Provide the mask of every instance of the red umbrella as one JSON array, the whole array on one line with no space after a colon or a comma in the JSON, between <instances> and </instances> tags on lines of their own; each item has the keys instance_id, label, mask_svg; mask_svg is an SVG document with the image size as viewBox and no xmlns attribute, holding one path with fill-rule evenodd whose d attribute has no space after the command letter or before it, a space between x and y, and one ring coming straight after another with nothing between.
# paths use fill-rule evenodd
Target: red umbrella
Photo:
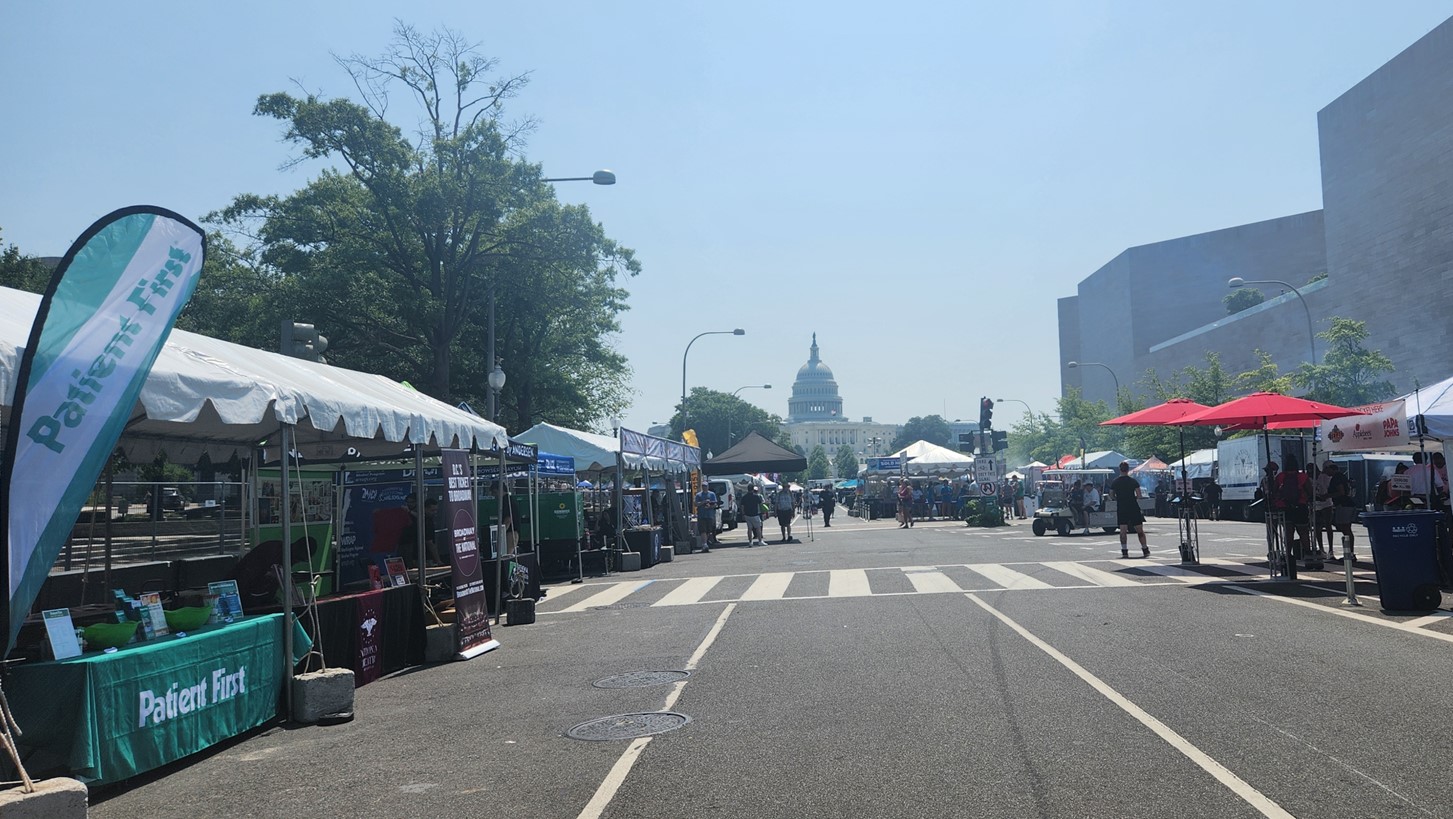
<instances>
[{"instance_id":1,"label":"red umbrella","mask_svg":"<svg viewBox=\"0 0 1453 819\"><path fill-rule=\"evenodd\" d=\"M1161 404L1103 422L1099 425L1185 426L1190 423L1186 419L1212 408L1186 398L1173 398ZM1180 436L1180 450L1182 467L1181 476L1185 492L1189 489L1188 472L1185 463L1184 440L1184 430Z\"/></svg>"},{"instance_id":2,"label":"red umbrella","mask_svg":"<svg viewBox=\"0 0 1453 819\"><path fill-rule=\"evenodd\" d=\"M1099 425L1142 425L1173 426L1186 424L1185 418L1211 408L1185 398L1173 398L1163 403L1103 422Z\"/></svg>"},{"instance_id":3,"label":"red umbrella","mask_svg":"<svg viewBox=\"0 0 1453 819\"><path fill-rule=\"evenodd\" d=\"M1330 419L1359 414L1357 410L1349 409L1315 401L1268 392L1257 392L1185 417L1180 423L1199 425L1215 425L1262 429L1273 423Z\"/></svg>"}]
</instances>

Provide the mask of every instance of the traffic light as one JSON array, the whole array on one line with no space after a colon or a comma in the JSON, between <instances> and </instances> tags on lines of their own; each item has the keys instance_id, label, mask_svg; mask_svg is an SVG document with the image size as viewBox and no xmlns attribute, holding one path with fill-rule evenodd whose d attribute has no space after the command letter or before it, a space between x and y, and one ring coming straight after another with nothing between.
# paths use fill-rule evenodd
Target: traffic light
<instances>
[{"instance_id":1,"label":"traffic light","mask_svg":"<svg viewBox=\"0 0 1453 819\"><path fill-rule=\"evenodd\" d=\"M322 363L327 363L321 354L328 349L328 339L318 333L314 325L285 320L282 323L280 352L285 355Z\"/></svg>"},{"instance_id":2,"label":"traffic light","mask_svg":"<svg viewBox=\"0 0 1453 819\"><path fill-rule=\"evenodd\" d=\"M957 447L959 452L968 453L974 452L976 448L974 440L975 434L973 433L964 432L957 435Z\"/></svg>"},{"instance_id":3,"label":"traffic light","mask_svg":"<svg viewBox=\"0 0 1453 819\"><path fill-rule=\"evenodd\" d=\"M1004 451L1007 447L1007 431L992 431L993 447L993 451L996 452Z\"/></svg>"},{"instance_id":4,"label":"traffic light","mask_svg":"<svg viewBox=\"0 0 1453 819\"><path fill-rule=\"evenodd\" d=\"M980 429L985 430L991 429L992 425L992 414L994 402L986 397L982 397L980 407L980 418L979 425Z\"/></svg>"}]
</instances>

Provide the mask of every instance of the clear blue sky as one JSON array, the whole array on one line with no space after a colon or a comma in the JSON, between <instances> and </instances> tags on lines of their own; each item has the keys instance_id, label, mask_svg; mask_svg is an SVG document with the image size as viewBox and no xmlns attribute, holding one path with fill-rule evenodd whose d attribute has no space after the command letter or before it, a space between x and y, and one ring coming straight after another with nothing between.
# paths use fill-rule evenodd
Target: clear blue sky
<instances>
[{"instance_id":1,"label":"clear blue sky","mask_svg":"<svg viewBox=\"0 0 1453 819\"><path fill-rule=\"evenodd\" d=\"M329 53L377 55L388 44L395 15L425 31L444 24L481 43L506 72L533 72L511 112L541 122L526 151L552 175L574 176L609 167L620 176L617 186L560 185L562 199L588 203L611 236L637 250L645 271L629 283L631 309L615 342L634 367L635 404L623 419L636 428L668 417L680 395L682 351L696 332L743 327L746 337L705 337L691 350L689 382L727 391L749 384L774 384L742 395L781 415L814 330L841 387L848 417L900 422L917 415L975 418L978 396L1019 398L1045 412L1058 394L1056 299L1126 247L1320 208L1316 112L1453 13L1453 2L1017 2L764 2L550 3L208 2L6 3L0 17L0 237L29 254L58 256L92 220L122 205L151 202L199 217L241 192L285 193L302 186L317 166L279 170L291 155L277 123L249 114L258 94L299 88L339 97L353 92ZM1022 409L1007 404L995 419L1014 421Z\"/></svg>"}]
</instances>

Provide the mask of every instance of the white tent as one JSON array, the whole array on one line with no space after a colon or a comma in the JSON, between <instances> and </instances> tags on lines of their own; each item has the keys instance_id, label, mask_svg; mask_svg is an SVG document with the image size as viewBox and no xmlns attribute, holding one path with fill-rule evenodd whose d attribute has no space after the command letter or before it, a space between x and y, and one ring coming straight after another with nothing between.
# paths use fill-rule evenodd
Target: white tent
<instances>
[{"instance_id":1,"label":"white tent","mask_svg":"<svg viewBox=\"0 0 1453 819\"><path fill-rule=\"evenodd\" d=\"M1423 427L1421 431L1425 437L1446 440L1453 439L1453 378L1449 378L1430 386L1402 396L1405 401L1405 414L1408 419L1421 415ZM1417 428L1413 427L1409 431L1410 435L1416 437Z\"/></svg>"},{"instance_id":2,"label":"white tent","mask_svg":"<svg viewBox=\"0 0 1453 819\"><path fill-rule=\"evenodd\" d=\"M972 455L962 453L924 441L918 441L894 453L892 457L899 457L905 460L905 471L910 474L965 472L973 468L974 460Z\"/></svg>"},{"instance_id":3,"label":"white tent","mask_svg":"<svg viewBox=\"0 0 1453 819\"><path fill-rule=\"evenodd\" d=\"M163 449L174 463L193 463L205 452L213 461L226 460L235 453L245 454L278 432L281 424L294 424L298 451L312 458L343 457L351 453L367 455L401 454L405 446L417 443L430 447L489 449L508 445L503 427L437 400L383 376L338 368L252 348L175 329L152 367L120 442L132 460L142 460ZM0 393L7 422L14 396L19 365L41 299L40 295L0 287Z\"/></svg>"},{"instance_id":4,"label":"white tent","mask_svg":"<svg viewBox=\"0 0 1453 819\"><path fill-rule=\"evenodd\" d=\"M1117 469L1120 462L1128 460L1121 453L1114 451L1096 451L1087 453L1081 458L1075 458L1063 464L1060 468L1065 469L1093 469L1102 468Z\"/></svg>"},{"instance_id":5,"label":"white tent","mask_svg":"<svg viewBox=\"0 0 1453 819\"><path fill-rule=\"evenodd\" d=\"M1181 460L1169 464L1168 468L1174 475L1178 482L1181 477L1181 471L1184 465L1188 479L1211 478L1217 459L1217 450L1212 448L1195 451Z\"/></svg>"},{"instance_id":6,"label":"white tent","mask_svg":"<svg viewBox=\"0 0 1453 819\"><path fill-rule=\"evenodd\" d=\"M596 472L615 469L621 448L618 438L543 423L539 423L516 436L516 440L537 445L541 450L575 459L577 473ZM625 465L633 468L646 464L652 471L663 471L668 465L663 459L650 458L636 454L627 453L622 460Z\"/></svg>"}]
</instances>

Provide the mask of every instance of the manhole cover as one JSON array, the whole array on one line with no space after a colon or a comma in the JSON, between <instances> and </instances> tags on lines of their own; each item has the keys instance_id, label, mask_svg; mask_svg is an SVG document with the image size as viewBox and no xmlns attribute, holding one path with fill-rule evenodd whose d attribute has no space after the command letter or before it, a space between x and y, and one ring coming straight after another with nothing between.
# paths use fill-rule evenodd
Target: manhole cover
<instances>
[{"instance_id":1,"label":"manhole cover","mask_svg":"<svg viewBox=\"0 0 1453 819\"><path fill-rule=\"evenodd\" d=\"M616 689L638 687L647 687L672 683L686 679L691 673L687 671L675 670L655 671L641 670L611 676L595 681L593 687L605 689Z\"/></svg>"},{"instance_id":2,"label":"manhole cover","mask_svg":"<svg viewBox=\"0 0 1453 819\"><path fill-rule=\"evenodd\" d=\"M647 712L622 714L596 719L579 724L566 731L566 737L589 741L605 741L631 739L660 734L680 728L692 720L689 716L674 712Z\"/></svg>"}]
</instances>

